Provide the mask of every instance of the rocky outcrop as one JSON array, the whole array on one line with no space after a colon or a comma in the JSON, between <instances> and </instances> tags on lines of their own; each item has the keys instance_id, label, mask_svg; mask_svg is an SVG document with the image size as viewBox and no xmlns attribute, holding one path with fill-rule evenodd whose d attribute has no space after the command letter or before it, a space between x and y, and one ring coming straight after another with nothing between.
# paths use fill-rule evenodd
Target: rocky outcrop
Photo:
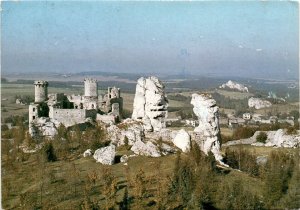
<instances>
[{"instance_id":1,"label":"rocky outcrop","mask_svg":"<svg viewBox=\"0 0 300 210\"><path fill-rule=\"evenodd\" d=\"M158 131L166 127L164 119L167 117L167 113L168 101L165 95L164 86L158 78L152 76L147 78L140 78L137 82L136 91L134 100L133 109L132 119L138 120L142 120L144 127L146 131Z\"/></svg>"},{"instance_id":2,"label":"rocky outcrop","mask_svg":"<svg viewBox=\"0 0 300 210\"><path fill-rule=\"evenodd\" d=\"M267 134L267 138L265 142L266 143L258 142L257 141L257 137L262 131L256 131L252 137L246 139L242 139L233 141L230 141L222 145L225 146L229 146L243 144L250 144L253 146L258 146L279 147L296 148L300 147L300 136L299 131L294 135L289 135L282 129L280 129L276 131L263 131Z\"/></svg>"},{"instance_id":3,"label":"rocky outcrop","mask_svg":"<svg viewBox=\"0 0 300 210\"><path fill-rule=\"evenodd\" d=\"M189 151L191 147L190 136L184 129L181 129L177 134L175 138L173 140L174 145L179 148L184 152L188 152Z\"/></svg>"},{"instance_id":4,"label":"rocky outcrop","mask_svg":"<svg viewBox=\"0 0 300 210\"><path fill-rule=\"evenodd\" d=\"M92 150L91 149L87 149L83 154L83 158L84 157L92 156Z\"/></svg>"},{"instance_id":5,"label":"rocky outcrop","mask_svg":"<svg viewBox=\"0 0 300 210\"><path fill-rule=\"evenodd\" d=\"M30 123L29 128L29 132L32 137L43 136L50 138L53 138L57 133L57 128L59 127L60 123L57 121L56 120L44 117L40 117L42 118L39 118Z\"/></svg>"},{"instance_id":6,"label":"rocky outcrop","mask_svg":"<svg viewBox=\"0 0 300 210\"><path fill-rule=\"evenodd\" d=\"M218 111L219 109L217 105L215 100L208 94L192 94L192 98L191 103L194 106L193 111L198 118L199 122L199 126L195 128L194 132L196 133L195 141L200 147L207 155L210 151L214 154L216 160L223 164L222 161L222 157L220 153L220 132L218 118Z\"/></svg>"},{"instance_id":7,"label":"rocky outcrop","mask_svg":"<svg viewBox=\"0 0 300 210\"><path fill-rule=\"evenodd\" d=\"M107 128L107 132L108 136L112 143L118 146L123 145L125 144L125 140L127 140L128 145L133 145L136 141L140 141L143 140L144 136L144 128L140 121L138 122L131 119L126 119L121 123L117 125L111 125L111 126Z\"/></svg>"},{"instance_id":8,"label":"rocky outcrop","mask_svg":"<svg viewBox=\"0 0 300 210\"><path fill-rule=\"evenodd\" d=\"M282 129L280 129L276 131L270 131L267 133L268 137L266 141L266 142L265 146L282 147L292 148L296 148L300 146L300 137L299 132L295 135L287 135L285 131Z\"/></svg>"},{"instance_id":9,"label":"rocky outcrop","mask_svg":"<svg viewBox=\"0 0 300 210\"><path fill-rule=\"evenodd\" d=\"M252 97L248 99L248 105L250 108L254 107L256 109L260 109L268 107L271 107L272 105L272 103L266 100L265 100L258 98L256 98Z\"/></svg>"},{"instance_id":10,"label":"rocky outcrop","mask_svg":"<svg viewBox=\"0 0 300 210\"><path fill-rule=\"evenodd\" d=\"M230 80L226 83L221 85L219 88L227 88L240 91L243 92L249 92L247 87L241 84L234 82Z\"/></svg>"},{"instance_id":11,"label":"rocky outcrop","mask_svg":"<svg viewBox=\"0 0 300 210\"><path fill-rule=\"evenodd\" d=\"M114 164L115 157L116 151L115 152L116 148L114 145L109 145L111 146L104 147L96 150L93 156L93 157L96 161L97 162L101 163L105 165L110 165Z\"/></svg>"},{"instance_id":12,"label":"rocky outcrop","mask_svg":"<svg viewBox=\"0 0 300 210\"><path fill-rule=\"evenodd\" d=\"M161 155L159 151L158 147L151 142L149 141L145 143L141 141L136 141L133 146L131 148L131 152L132 150L135 154L140 155L148 156L153 157L160 157Z\"/></svg>"}]
</instances>

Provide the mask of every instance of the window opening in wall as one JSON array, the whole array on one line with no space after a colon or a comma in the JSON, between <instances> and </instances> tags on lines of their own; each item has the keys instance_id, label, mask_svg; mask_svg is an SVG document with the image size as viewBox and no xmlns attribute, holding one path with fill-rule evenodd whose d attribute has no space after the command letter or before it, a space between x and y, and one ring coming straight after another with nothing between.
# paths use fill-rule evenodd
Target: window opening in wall
<instances>
[{"instance_id":1,"label":"window opening in wall","mask_svg":"<svg viewBox=\"0 0 300 210\"><path fill-rule=\"evenodd\" d=\"M33 112L35 112L35 108L33 108Z\"/></svg>"},{"instance_id":2,"label":"window opening in wall","mask_svg":"<svg viewBox=\"0 0 300 210\"><path fill-rule=\"evenodd\" d=\"M35 116L33 116L32 118L34 121L35 117Z\"/></svg>"}]
</instances>

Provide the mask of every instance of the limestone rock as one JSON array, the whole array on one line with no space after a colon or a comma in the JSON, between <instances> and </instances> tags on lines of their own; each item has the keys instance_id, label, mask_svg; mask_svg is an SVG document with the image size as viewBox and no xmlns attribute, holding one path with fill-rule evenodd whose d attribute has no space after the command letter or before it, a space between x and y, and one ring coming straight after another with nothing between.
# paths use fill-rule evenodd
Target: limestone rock
<instances>
[{"instance_id":1,"label":"limestone rock","mask_svg":"<svg viewBox=\"0 0 300 210\"><path fill-rule=\"evenodd\" d=\"M161 129L166 127L165 120L167 113L168 101L165 95L164 86L158 78L152 76L147 78L140 78L137 82L136 91L134 100L133 109L132 119L140 120L144 123L144 127L146 131L158 131Z\"/></svg>"},{"instance_id":2,"label":"limestone rock","mask_svg":"<svg viewBox=\"0 0 300 210\"><path fill-rule=\"evenodd\" d=\"M129 157L127 155L123 155L122 157L121 155L120 162L122 163L126 163L128 161Z\"/></svg>"},{"instance_id":3,"label":"limestone rock","mask_svg":"<svg viewBox=\"0 0 300 210\"><path fill-rule=\"evenodd\" d=\"M29 132L32 137L39 136L44 136L49 138L53 138L58 132L57 131L58 126L59 128L60 123L59 123L55 120L49 120L51 119L44 117L40 117L42 118L39 118L30 123L29 128Z\"/></svg>"},{"instance_id":4,"label":"limestone rock","mask_svg":"<svg viewBox=\"0 0 300 210\"><path fill-rule=\"evenodd\" d=\"M216 160L223 164L221 155L220 150L220 134L218 114L219 109L217 105L215 100L210 95L206 94L192 94L192 98L191 103L194 106L193 111L198 118L199 122L199 126L195 128L194 132L200 137L194 140L204 152L206 155L211 151L214 155Z\"/></svg>"},{"instance_id":5,"label":"limestone rock","mask_svg":"<svg viewBox=\"0 0 300 210\"><path fill-rule=\"evenodd\" d=\"M153 157L159 157L161 156L159 150L156 145L149 141L145 143L141 141L138 141L134 143L134 144L131 148L131 149L135 154L140 155L148 156Z\"/></svg>"},{"instance_id":6,"label":"limestone rock","mask_svg":"<svg viewBox=\"0 0 300 210\"><path fill-rule=\"evenodd\" d=\"M267 157L265 156L258 156L256 159L256 163L259 165L265 165L267 162Z\"/></svg>"},{"instance_id":7,"label":"limestone rock","mask_svg":"<svg viewBox=\"0 0 300 210\"><path fill-rule=\"evenodd\" d=\"M143 140L144 136L144 129L141 123L130 119L131 120L125 120L117 126L115 125L111 125L111 126L107 128L107 131L109 138L113 144L120 146L125 144L125 138L129 139L128 140L128 145L133 145L136 141L140 141Z\"/></svg>"},{"instance_id":8,"label":"limestone rock","mask_svg":"<svg viewBox=\"0 0 300 210\"><path fill-rule=\"evenodd\" d=\"M115 152L116 148L114 145L109 145L111 146L104 147L96 150L93 156L97 163L98 162L99 162L105 165L112 165L114 162L116 151Z\"/></svg>"},{"instance_id":9,"label":"limestone rock","mask_svg":"<svg viewBox=\"0 0 300 210\"><path fill-rule=\"evenodd\" d=\"M92 156L92 150L91 149L87 149L83 154L83 158L84 157Z\"/></svg>"},{"instance_id":10,"label":"limestone rock","mask_svg":"<svg viewBox=\"0 0 300 210\"><path fill-rule=\"evenodd\" d=\"M283 129L280 129L276 131L270 131L266 134L268 134L268 137L265 146L285 147L292 148L296 148L300 146L300 138L299 131L297 135L287 135Z\"/></svg>"},{"instance_id":11,"label":"limestone rock","mask_svg":"<svg viewBox=\"0 0 300 210\"><path fill-rule=\"evenodd\" d=\"M191 147L190 142L190 135L183 129L181 129L177 134L175 138L173 140L174 145L181 149L183 152L187 152L189 151Z\"/></svg>"},{"instance_id":12,"label":"limestone rock","mask_svg":"<svg viewBox=\"0 0 300 210\"><path fill-rule=\"evenodd\" d=\"M161 152L163 155L172 154L173 154L177 152L177 149L165 143L162 143L161 147L160 150L161 148Z\"/></svg>"},{"instance_id":13,"label":"limestone rock","mask_svg":"<svg viewBox=\"0 0 300 210\"><path fill-rule=\"evenodd\" d=\"M230 80L226 83L221 85L219 88L227 88L237 90L243 92L249 92L247 87L241 84L234 82Z\"/></svg>"},{"instance_id":14,"label":"limestone rock","mask_svg":"<svg viewBox=\"0 0 300 210\"><path fill-rule=\"evenodd\" d=\"M248 105L250 108L254 107L256 109L260 109L268 107L271 107L272 105L272 103L266 100L265 100L258 98L256 98L252 97L248 99Z\"/></svg>"}]
</instances>

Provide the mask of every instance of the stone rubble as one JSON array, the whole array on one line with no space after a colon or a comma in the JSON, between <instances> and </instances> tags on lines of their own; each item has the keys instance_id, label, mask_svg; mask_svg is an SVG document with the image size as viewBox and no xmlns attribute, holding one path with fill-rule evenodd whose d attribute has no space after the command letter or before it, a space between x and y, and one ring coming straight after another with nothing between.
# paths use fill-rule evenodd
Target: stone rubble
<instances>
[{"instance_id":1,"label":"stone rubble","mask_svg":"<svg viewBox=\"0 0 300 210\"><path fill-rule=\"evenodd\" d=\"M148 141L145 143L141 141L136 141L131 148L131 152L132 150L135 154L140 155L148 156L153 157L160 157L161 155L159 150L157 146L152 143L153 142Z\"/></svg>"}]
</instances>

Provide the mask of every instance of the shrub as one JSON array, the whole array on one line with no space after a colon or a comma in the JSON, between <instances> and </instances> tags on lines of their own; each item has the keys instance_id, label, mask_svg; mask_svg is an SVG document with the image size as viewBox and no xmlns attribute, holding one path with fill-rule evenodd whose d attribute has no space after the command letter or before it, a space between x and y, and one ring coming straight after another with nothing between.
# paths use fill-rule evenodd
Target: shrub
<instances>
[{"instance_id":1,"label":"shrub","mask_svg":"<svg viewBox=\"0 0 300 210\"><path fill-rule=\"evenodd\" d=\"M55 153L54 148L51 142L49 141L47 142L46 142L44 146L42 151L46 161L51 162L53 162L57 160Z\"/></svg>"},{"instance_id":2,"label":"shrub","mask_svg":"<svg viewBox=\"0 0 300 210\"><path fill-rule=\"evenodd\" d=\"M256 158L255 154L253 154L244 149L235 150L233 149L226 148L225 152L225 156L224 160L227 164L233 168L238 169L247 173L253 176L258 176L259 174L259 167L256 162Z\"/></svg>"},{"instance_id":3,"label":"shrub","mask_svg":"<svg viewBox=\"0 0 300 210\"><path fill-rule=\"evenodd\" d=\"M221 142L222 144L232 140L232 137L230 136L225 135L221 134Z\"/></svg>"},{"instance_id":4,"label":"shrub","mask_svg":"<svg viewBox=\"0 0 300 210\"><path fill-rule=\"evenodd\" d=\"M291 127L293 126L291 126L287 128L286 134L290 135L294 135L297 134L297 130L295 126Z\"/></svg>"},{"instance_id":5,"label":"shrub","mask_svg":"<svg viewBox=\"0 0 300 210\"><path fill-rule=\"evenodd\" d=\"M247 127L239 127L234 131L233 135L233 139L240 139L249 138L254 135L255 131L255 128Z\"/></svg>"},{"instance_id":6,"label":"shrub","mask_svg":"<svg viewBox=\"0 0 300 210\"><path fill-rule=\"evenodd\" d=\"M266 143L267 137L268 137L266 133L265 132L261 132L257 135L256 139L257 141L262 143Z\"/></svg>"}]
</instances>

